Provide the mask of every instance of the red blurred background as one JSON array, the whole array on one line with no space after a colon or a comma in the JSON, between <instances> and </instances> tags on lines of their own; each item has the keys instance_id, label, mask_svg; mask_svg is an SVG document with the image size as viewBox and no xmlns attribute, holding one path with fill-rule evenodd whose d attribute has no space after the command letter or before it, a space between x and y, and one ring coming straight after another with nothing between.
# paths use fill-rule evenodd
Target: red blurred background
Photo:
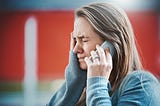
<instances>
[{"instance_id":1,"label":"red blurred background","mask_svg":"<svg viewBox=\"0 0 160 106\"><path fill-rule=\"evenodd\" d=\"M55 10L53 11L9 11L5 12L1 11L0 14L0 81L22 81L24 77L24 27L25 23L29 17L33 16L36 18L38 25L38 67L38 80L53 80L59 78L64 78L64 69L68 62L68 58L69 44L70 33L73 29L74 15L72 10L65 11ZM133 26L142 55L141 56L144 66L147 69L156 75L160 77L160 61L159 63L160 55L160 41L158 37L159 23L159 13L152 11L131 11L127 13Z\"/></svg>"}]
</instances>

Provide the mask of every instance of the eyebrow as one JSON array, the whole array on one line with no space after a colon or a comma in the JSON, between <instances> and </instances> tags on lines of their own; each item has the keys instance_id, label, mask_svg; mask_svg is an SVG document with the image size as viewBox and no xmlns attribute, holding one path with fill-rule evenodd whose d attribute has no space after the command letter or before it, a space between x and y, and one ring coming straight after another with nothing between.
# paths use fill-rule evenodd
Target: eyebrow
<instances>
[{"instance_id":1,"label":"eyebrow","mask_svg":"<svg viewBox=\"0 0 160 106\"><path fill-rule=\"evenodd\" d=\"M80 34L78 36L74 36L72 37L77 37L82 39L83 38L89 38L89 36Z\"/></svg>"},{"instance_id":2,"label":"eyebrow","mask_svg":"<svg viewBox=\"0 0 160 106\"><path fill-rule=\"evenodd\" d=\"M79 35L81 36L76 36L81 39L86 38L90 38L88 36L84 35Z\"/></svg>"}]
</instances>

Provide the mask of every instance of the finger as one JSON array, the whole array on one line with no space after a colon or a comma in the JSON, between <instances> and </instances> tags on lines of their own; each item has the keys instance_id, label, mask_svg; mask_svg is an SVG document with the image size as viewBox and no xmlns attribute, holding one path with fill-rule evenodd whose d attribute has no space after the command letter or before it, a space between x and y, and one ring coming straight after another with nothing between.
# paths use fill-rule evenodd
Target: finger
<instances>
[{"instance_id":1,"label":"finger","mask_svg":"<svg viewBox=\"0 0 160 106\"><path fill-rule=\"evenodd\" d=\"M88 67L92 62L88 57L86 57L84 58L84 59Z\"/></svg>"},{"instance_id":2,"label":"finger","mask_svg":"<svg viewBox=\"0 0 160 106\"><path fill-rule=\"evenodd\" d=\"M106 57L105 54L105 53L102 47L98 45L96 45L96 48L100 58L100 62L105 62Z\"/></svg>"},{"instance_id":3,"label":"finger","mask_svg":"<svg viewBox=\"0 0 160 106\"><path fill-rule=\"evenodd\" d=\"M112 57L109 51L109 49L107 49L105 50L106 56L106 61L108 65L107 69L110 70L111 70L113 66Z\"/></svg>"},{"instance_id":4,"label":"finger","mask_svg":"<svg viewBox=\"0 0 160 106\"><path fill-rule=\"evenodd\" d=\"M95 52L97 51L91 51L92 62L93 61L95 63L99 63L99 55Z\"/></svg>"},{"instance_id":5,"label":"finger","mask_svg":"<svg viewBox=\"0 0 160 106\"><path fill-rule=\"evenodd\" d=\"M107 64L108 63L112 63L112 57L110 53L108 47L105 51Z\"/></svg>"},{"instance_id":6,"label":"finger","mask_svg":"<svg viewBox=\"0 0 160 106\"><path fill-rule=\"evenodd\" d=\"M71 35L70 38L70 50L74 50L73 49L75 45L74 37L73 36L73 32L71 32L70 35Z\"/></svg>"}]
</instances>

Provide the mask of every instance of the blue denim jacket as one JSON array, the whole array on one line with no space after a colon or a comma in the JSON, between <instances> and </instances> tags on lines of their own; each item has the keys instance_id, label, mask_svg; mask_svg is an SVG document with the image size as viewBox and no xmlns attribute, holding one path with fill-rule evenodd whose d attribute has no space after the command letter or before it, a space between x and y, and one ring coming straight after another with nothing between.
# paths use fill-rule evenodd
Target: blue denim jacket
<instances>
[{"instance_id":1,"label":"blue denim jacket","mask_svg":"<svg viewBox=\"0 0 160 106\"><path fill-rule=\"evenodd\" d=\"M160 106L160 84L156 78L150 73L145 71L134 71L129 74L122 80L120 84L111 96L109 95L110 85L109 80L103 77L93 77L86 79L86 73L83 72L85 71L80 70L77 63L76 55L72 52L70 54L70 60L69 65L66 69L66 80L65 82L59 90L54 93L50 101L47 105L48 106L75 106L78 101L85 86L87 86L86 95L86 105L89 106ZM77 76L78 77L80 78L78 80ZM87 79L87 83L85 83L86 81Z\"/></svg>"}]
</instances>

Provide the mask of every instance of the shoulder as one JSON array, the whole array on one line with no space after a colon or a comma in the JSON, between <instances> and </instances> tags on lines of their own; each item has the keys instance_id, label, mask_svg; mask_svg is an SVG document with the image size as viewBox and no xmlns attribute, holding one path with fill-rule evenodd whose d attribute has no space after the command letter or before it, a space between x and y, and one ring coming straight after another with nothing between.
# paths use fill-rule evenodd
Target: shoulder
<instances>
[{"instance_id":1,"label":"shoulder","mask_svg":"<svg viewBox=\"0 0 160 106\"><path fill-rule=\"evenodd\" d=\"M137 98L142 99L139 101L143 101L143 103L145 102L150 104L154 104L158 102L159 104L158 100L159 102L160 93L159 88L160 90L160 84L158 80L154 75L149 72L141 70L139 71L134 71L128 74L122 81L118 89L119 91L119 96L130 95L132 95L131 98Z\"/></svg>"},{"instance_id":2,"label":"shoulder","mask_svg":"<svg viewBox=\"0 0 160 106\"><path fill-rule=\"evenodd\" d=\"M146 80L150 81L154 81L158 83L158 79L151 73L149 71L141 70L138 70L134 71L128 74L124 79L124 80L131 79L136 79L140 81Z\"/></svg>"},{"instance_id":3,"label":"shoulder","mask_svg":"<svg viewBox=\"0 0 160 106\"><path fill-rule=\"evenodd\" d=\"M147 71L141 70L136 70L138 71L134 71L128 74L122 81L120 85L123 85L121 86L125 85L125 87L129 86L127 87L136 86L147 87L147 86L149 87L153 87L153 85L157 85L158 84L159 85L160 84L157 78L151 73Z\"/></svg>"}]
</instances>

